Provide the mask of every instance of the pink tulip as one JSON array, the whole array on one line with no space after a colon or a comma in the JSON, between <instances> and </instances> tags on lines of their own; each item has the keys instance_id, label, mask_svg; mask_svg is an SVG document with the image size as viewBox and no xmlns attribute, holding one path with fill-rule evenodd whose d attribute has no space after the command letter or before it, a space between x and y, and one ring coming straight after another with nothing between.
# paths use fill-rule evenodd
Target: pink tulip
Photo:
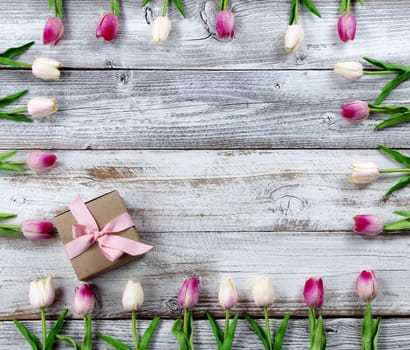
<instances>
[{"instance_id":1,"label":"pink tulip","mask_svg":"<svg viewBox=\"0 0 410 350\"><path fill-rule=\"evenodd\" d=\"M92 312L94 308L94 295L89 285L88 284L84 284L79 287L75 287L74 298L74 310L77 314L84 315L92 313Z\"/></svg>"},{"instance_id":2,"label":"pink tulip","mask_svg":"<svg viewBox=\"0 0 410 350\"><path fill-rule=\"evenodd\" d=\"M194 277L188 278L190 279L185 280L178 294L178 303L182 308L186 309L190 309L194 307L198 302L200 289L199 287L199 283L198 278Z\"/></svg>"},{"instance_id":3,"label":"pink tulip","mask_svg":"<svg viewBox=\"0 0 410 350\"><path fill-rule=\"evenodd\" d=\"M27 166L32 170L37 173L40 173L45 172L54 167L57 165L57 157L55 154L38 151L32 151L29 155L27 161Z\"/></svg>"},{"instance_id":4,"label":"pink tulip","mask_svg":"<svg viewBox=\"0 0 410 350\"><path fill-rule=\"evenodd\" d=\"M338 31L340 39L344 42L346 42L350 40L354 40L356 31L356 20L354 16L350 14L345 14L341 16L340 15L338 22Z\"/></svg>"},{"instance_id":5,"label":"pink tulip","mask_svg":"<svg viewBox=\"0 0 410 350\"><path fill-rule=\"evenodd\" d=\"M57 17L50 17L47 21L43 31L43 44L50 44L54 47L59 41L62 37L64 32L64 26L61 19Z\"/></svg>"},{"instance_id":6,"label":"pink tulip","mask_svg":"<svg viewBox=\"0 0 410 350\"><path fill-rule=\"evenodd\" d=\"M98 38L103 37L104 41L109 41L113 40L116 36L119 28L119 23L118 18L115 14L111 13L107 13L102 16L97 26L96 33L96 37Z\"/></svg>"},{"instance_id":7,"label":"pink tulip","mask_svg":"<svg viewBox=\"0 0 410 350\"><path fill-rule=\"evenodd\" d=\"M350 121L361 121L366 119L369 115L369 108L367 103L363 101L357 100L358 101L354 101L347 104L342 107L342 114L341 112L342 117Z\"/></svg>"},{"instance_id":8,"label":"pink tulip","mask_svg":"<svg viewBox=\"0 0 410 350\"><path fill-rule=\"evenodd\" d=\"M353 217L354 223L355 223L353 232L363 235L368 236L375 236L379 234L383 231L384 226L382 220L379 216L375 215L357 215Z\"/></svg>"},{"instance_id":9,"label":"pink tulip","mask_svg":"<svg viewBox=\"0 0 410 350\"><path fill-rule=\"evenodd\" d=\"M231 11L227 10L223 10L218 12L216 19L216 30L220 38L228 37L229 35L232 39L233 38L235 29L235 19L234 15Z\"/></svg>"},{"instance_id":10,"label":"pink tulip","mask_svg":"<svg viewBox=\"0 0 410 350\"><path fill-rule=\"evenodd\" d=\"M305 283L303 295L304 295L304 299L306 304L311 308L316 308L321 307L324 301L324 291L323 282L322 278L317 279L311 278L309 278Z\"/></svg>"},{"instance_id":11,"label":"pink tulip","mask_svg":"<svg viewBox=\"0 0 410 350\"><path fill-rule=\"evenodd\" d=\"M364 300L364 301L368 301L373 299L376 297L377 291L377 282L375 274L373 270L369 271L363 270L359 275L356 281L356 288L358 296Z\"/></svg>"},{"instance_id":12,"label":"pink tulip","mask_svg":"<svg viewBox=\"0 0 410 350\"><path fill-rule=\"evenodd\" d=\"M22 224L21 229L24 236L28 239L32 240L49 239L54 237L52 233L53 229L53 225L50 221L30 220L25 220Z\"/></svg>"}]
</instances>

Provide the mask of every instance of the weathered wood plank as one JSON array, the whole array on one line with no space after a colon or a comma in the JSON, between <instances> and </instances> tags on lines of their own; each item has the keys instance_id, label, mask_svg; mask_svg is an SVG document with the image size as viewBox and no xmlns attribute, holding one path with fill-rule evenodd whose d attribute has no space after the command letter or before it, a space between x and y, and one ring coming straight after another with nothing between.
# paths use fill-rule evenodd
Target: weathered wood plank
<instances>
[{"instance_id":1,"label":"weathered wood plank","mask_svg":"<svg viewBox=\"0 0 410 350\"><path fill-rule=\"evenodd\" d=\"M359 5L353 7L358 19L358 28L356 40L346 45L339 40L336 30L336 26L340 4L336 1L315 0L315 4L322 13L322 20L316 18L305 10L301 10L301 22L305 28L305 42L296 54L287 54L283 48L290 4L281 0L236 1L233 6L236 17L236 27L235 40L228 44L221 43L209 37L200 15L207 0L183 1L189 18L184 21L172 5L169 13L173 23L173 29L168 41L163 45L155 47L152 43L150 26L146 24L144 10L139 8L139 1L122 1L122 11L119 35L115 41L107 44L100 40L95 39L95 29L100 16L109 10L109 4L102 2L75 0L65 6L65 18L66 30L63 41L55 48L50 49L41 45L43 25L52 12L42 0L30 1L30 7L25 0L13 1L13 8L8 8L3 16L1 25L0 50L13 45L19 45L30 40L35 40L39 43L23 58L30 60L37 56L49 55L63 60L67 67L88 68L122 67L130 68L215 69L237 68L246 69L297 68L319 68L330 67L342 57L347 60L356 60L365 55L376 55L380 59L389 59L403 63L409 62L402 43L410 40L407 14L410 10L409 3L401 0L379 1L368 1L362 10ZM153 2L154 9L160 7L161 1Z\"/></svg>"},{"instance_id":2,"label":"weathered wood plank","mask_svg":"<svg viewBox=\"0 0 410 350\"><path fill-rule=\"evenodd\" d=\"M343 350L357 350L361 345L360 333L361 329L361 319L326 319L325 323L327 331L327 348ZM409 344L408 332L410 327L410 321L401 319L383 319L378 344L380 349L403 349L408 348ZM290 320L284 343L283 350L298 350L307 349L309 342L309 338L306 320ZM132 340L129 321L123 320L108 321L104 320L97 320L93 325L95 334L99 332L111 335L131 346ZM233 349L260 350L262 346L258 338L245 322L242 318L238 323ZM30 349L11 322L0 322L0 329L2 336L0 340L0 346L13 350ZM150 349L177 349L177 344L170 332L173 321L163 320L153 338ZM196 349L212 349L216 348L213 336L207 321L203 320L195 320L195 328L194 343ZM82 321L67 321L64 327L64 333L73 337L79 341L82 337ZM109 349L108 345L98 339L93 339L94 349ZM28 321L24 323L33 330L39 332L41 328L40 322ZM148 321L141 321L140 325L143 330L148 326ZM272 320L272 327L276 329L279 324L279 320ZM57 349L71 349L70 347L62 345ZM12 345L9 340L13 339Z\"/></svg>"},{"instance_id":3,"label":"weathered wood plank","mask_svg":"<svg viewBox=\"0 0 410 350\"><path fill-rule=\"evenodd\" d=\"M196 311L198 316L204 317L204 311L211 310L219 316L224 315L217 298L220 278L230 276L235 280L239 297L239 305L233 309L238 312L246 311L261 316L261 310L254 305L251 293L251 286L256 275L267 275L272 277L276 292L276 301L271 311L272 315L279 316L289 311L298 316L305 316L306 312L302 294L304 281L311 276L323 276L326 293L323 313L331 317L361 315L365 304L355 295L355 279L362 269L375 269L379 283L378 295L374 303L374 309L377 314L409 316L410 302L408 296L410 282L407 277L410 271L409 264L410 255L409 251L410 239L408 235L391 235L368 240L344 232L322 233L244 232L240 233L204 232L191 233L160 232L158 233L141 233L142 240L154 245L154 249L143 258L94 279L92 283L96 285L103 305L95 312L97 318L113 318L124 317L121 301L123 288L128 279L140 279L145 291L145 300L141 315L146 318L157 314L169 318L177 318L181 311L175 299L184 278L195 274L199 276L201 283L201 295ZM38 311L32 309L28 300L28 289L30 280L49 275L55 276L57 292L56 303L49 313L54 316L65 307L72 308L73 292L78 282L58 238L49 241L33 242L18 238L11 239L1 236L0 267L0 300L4 300L0 313L0 319L20 318L25 319L38 318Z\"/></svg>"},{"instance_id":4,"label":"weathered wood plank","mask_svg":"<svg viewBox=\"0 0 410 350\"><path fill-rule=\"evenodd\" d=\"M351 125L339 117L341 105L355 99L373 101L385 82L385 78L368 78L353 83L336 76L332 71L301 71L283 72L261 71L254 72L208 71L66 71L62 80L45 83L34 78L28 71L22 72L2 71L1 96L30 87L30 95L22 100L21 104L27 103L29 97L44 95L58 98L60 106L59 113L39 123L27 124L1 120L0 148L113 149L168 149L183 148L187 149L287 148L374 148L379 142L394 147L407 148L410 144L408 136L409 125L404 125L377 132L372 129L384 116L375 116L361 124ZM404 83L385 103L404 105L409 104L410 84Z\"/></svg>"},{"instance_id":5,"label":"weathered wood plank","mask_svg":"<svg viewBox=\"0 0 410 350\"><path fill-rule=\"evenodd\" d=\"M123 197L139 229L144 232L253 231L313 231L350 231L352 227L352 216L361 213L377 213L389 220L395 217L390 213L395 209L409 210L408 200L410 188L405 188L385 201L383 195L401 175L385 175L367 186L359 186L348 183L347 178L351 163L373 161L383 168L390 168L396 165L377 151L308 150L282 151L58 151L59 166L48 173L39 175L0 172L0 181L3 201L0 210L18 213L21 219L29 217L50 218L58 211L66 207L79 192L86 201L116 188ZM26 154L22 151L17 159L24 159Z\"/></svg>"}]
</instances>

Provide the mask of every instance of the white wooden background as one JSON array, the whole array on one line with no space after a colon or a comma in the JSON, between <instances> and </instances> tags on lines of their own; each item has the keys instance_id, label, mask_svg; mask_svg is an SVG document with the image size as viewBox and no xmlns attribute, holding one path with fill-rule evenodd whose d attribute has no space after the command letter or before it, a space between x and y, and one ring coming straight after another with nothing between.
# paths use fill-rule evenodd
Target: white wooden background
<instances>
[{"instance_id":1,"label":"white wooden background","mask_svg":"<svg viewBox=\"0 0 410 350\"><path fill-rule=\"evenodd\" d=\"M301 49L295 54L284 53L283 46L290 1L276 0L236 1L233 6L238 24L234 41L223 44L208 36L200 17L205 0L184 1L188 18L183 20L171 5L172 32L166 44L153 46L149 26L137 1L123 1L119 37L111 44L95 39L95 27L100 16L109 9L109 1L73 0L65 5L65 36L55 49L41 45L42 28L50 13L45 0L18 1L2 6L0 50L36 39L37 44L20 59L30 62L37 56L51 56L65 63L62 79L52 82L38 81L27 70L0 69L0 96L29 87L28 98L39 95L59 98L60 112L48 119L31 125L1 121L0 150L20 149L21 159L33 148L57 152L60 166L43 175L0 173L1 212L17 212L20 220L31 218L50 219L79 193L87 200L116 188L124 199L144 241L156 247L142 259L92 280L100 292L102 303L93 314L95 333L103 331L130 343L129 315L121 311L122 288L128 279L141 279L147 297L141 313L144 328L155 314L164 317L151 349L178 348L170 332L173 321L181 314L175 299L183 279L195 274L201 279L201 296L196 312L196 349L216 349L204 311L209 310L223 318L217 302L218 285L222 276L231 276L237 283L240 301L235 310L262 317L261 310L254 306L249 289L257 273L273 277L277 299L271 310L274 326L288 310L294 315L289 324L284 349L307 349L309 339L302 290L306 277L323 276L327 295L321 312L325 315L329 349L359 349L363 304L355 295L354 280L361 269L376 269L380 289L373 310L383 317L379 349L408 349L410 325L410 237L405 233L366 239L351 234L353 214L376 213L391 221L394 209L409 209L410 189L405 189L385 200L382 194L398 177L387 176L369 186L356 187L345 180L351 163L371 160L387 168L394 164L374 149L378 143L410 152L409 127L405 125L378 132L372 131L380 116L352 126L339 119L340 105L353 99L374 100L386 78L368 78L353 83L337 78L331 70L334 62L369 57L409 65L408 1L367 1L365 7L353 6L358 19L357 41L343 45L336 34L339 1L314 1L324 18L320 21L302 9L301 20L307 33ZM49 311L50 319L72 304L73 290L78 283L58 238L45 242L33 242L18 238L0 237L0 349L29 349L11 321L16 318L24 321L31 329L40 332L39 313L31 308L27 297L30 280L53 274L58 290L56 303ZM262 349L257 339L242 318L239 323L234 349ZM390 104L410 104L410 83L405 83L386 101ZM81 338L82 322L71 313L63 332ZM95 339L95 349L109 348Z\"/></svg>"}]
</instances>

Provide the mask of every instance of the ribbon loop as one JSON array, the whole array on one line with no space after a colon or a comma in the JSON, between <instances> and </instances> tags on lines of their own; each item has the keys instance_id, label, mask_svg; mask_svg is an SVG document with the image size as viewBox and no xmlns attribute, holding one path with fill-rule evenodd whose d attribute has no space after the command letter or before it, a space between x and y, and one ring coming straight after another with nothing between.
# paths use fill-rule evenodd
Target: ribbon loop
<instances>
[{"instance_id":1,"label":"ribbon loop","mask_svg":"<svg viewBox=\"0 0 410 350\"><path fill-rule=\"evenodd\" d=\"M69 258L72 259L80 255L97 242L102 252L107 259L113 262L125 253L134 256L141 255L152 249L152 246L141 243L115 234L134 226L132 219L127 212L123 213L111 220L100 230L94 218L79 195L69 207L74 217L78 223L73 225L72 229L73 235L73 240L65 244L64 248Z\"/></svg>"}]
</instances>

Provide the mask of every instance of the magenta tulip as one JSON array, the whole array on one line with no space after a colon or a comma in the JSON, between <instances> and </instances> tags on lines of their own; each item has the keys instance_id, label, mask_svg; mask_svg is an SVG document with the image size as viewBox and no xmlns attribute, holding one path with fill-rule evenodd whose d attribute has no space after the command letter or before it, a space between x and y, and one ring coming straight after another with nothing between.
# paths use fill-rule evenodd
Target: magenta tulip
<instances>
[{"instance_id":1,"label":"magenta tulip","mask_svg":"<svg viewBox=\"0 0 410 350\"><path fill-rule=\"evenodd\" d=\"M305 302L310 308L316 308L321 307L324 301L324 290L322 277L318 279L310 278L305 282L304 290L303 294Z\"/></svg>"},{"instance_id":2,"label":"magenta tulip","mask_svg":"<svg viewBox=\"0 0 410 350\"><path fill-rule=\"evenodd\" d=\"M53 225L50 221L31 220L27 220L22 223L21 228L22 233L27 239L34 240L49 239L54 237L52 233L53 229Z\"/></svg>"},{"instance_id":3,"label":"magenta tulip","mask_svg":"<svg viewBox=\"0 0 410 350\"><path fill-rule=\"evenodd\" d=\"M338 31L340 39L344 42L346 42L350 40L354 40L356 31L356 20L354 16L350 14L345 14L341 16L340 15L338 22Z\"/></svg>"},{"instance_id":4,"label":"magenta tulip","mask_svg":"<svg viewBox=\"0 0 410 350\"><path fill-rule=\"evenodd\" d=\"M54 167L57 165L57 157L55 154L38 151L32 151L29 155L27 161L27 166L33 171L37 173L40 173L45 172Z\"/></svg>"},{"instance_id":5,"label":"magenta tulip","mask_svg":"<svg viewBox=\"0 0 410 350\"><path fill-rule=\"evenodd\" d=\"M227 10L223 10L218 12L216 19L216 30L220 38L229 37L233 38L235 29L235 19L234 15L231 11Z\"/></svg>"},{"instance_id":6,"label":"magenta tulip","mask_svg":"<svg viewBox=\"0 0 410 350\"><path fill-rule=\"evenodd\" d=\"M354 101L347 104L342 107L342 114L341 112L342 117L350 121L361 121L365 119L369 116L369 108L367 103L363 101L357 100L358 101Z\"/></svg>"},{"instance_id":7,"label":"magenta tulip","mask_svg":"<svg viewBox=\"0 0 410 350\"><path fill-rule=\"evenodd\" d=\"M96 33L96 37L98 38L102 37L105 41L109 41L113 40L116 36L118 31L119 25L118 17L115 14L111 13L107 13L102 16L97 26Z\"/></svg>"},{"instance_id":8,"label":"magenta tulip","mask_svg":"<svg viewBox=\"0 0 410 350\"><path fill-rule=\"evenodd\" d=\"M182 308L186 309L190 309L194 307L198 302L199 298L199 293L200 291L198 278L194 277L192 277L186 280L185 280L178 294L178 303Z\"/></svg>"},{"instance_id":9,"label":"magenta tulip","mask_svg":"<svg viewBox=\"0 0 410 350\"><path fill-rule=\"evenodd\" d=\"M74 311L78 314L83 315L91 314L94 308L94 294L88 284L84 284L79 287L75 287L74 298Z\"/></svg>"},{"instance_id":10,"label":"magenta tulip","mask_svg":"<svg viewBox=\"0 0 410 350\"><path fill-rule=\"evenodd\" d=\"M61 19L57 17L50 17L47 21L43 31L43 44L50 44L54 47L59 41L62 37L64 32L64 26Z\"/></svg>"},{"instance_id":11,"label":"magenta tulip","mask_svg":"<svg viewBox=\"0 0 410 350\"><path fill-rule=\"evenodd\" d=\"M376 297L377 291L377 282L375 274L373 270L369 271L363 270L359 275L356 281L356 287L358 296L364 300L364 301L368 301L373 299Z\"/></svg>"},{"instance_id":12,"label":"magenta tulip","mask_svg":"<svg viewBox=\"0 0 410 350\"><path fill-rule=\"evenodd\" d=\"M354 223L354 232L361 235L370 236L375 236L383 232L384 225L382 220L379 216L375 215L357 215L353 217Z\"/></svg>"}]
</instances>

